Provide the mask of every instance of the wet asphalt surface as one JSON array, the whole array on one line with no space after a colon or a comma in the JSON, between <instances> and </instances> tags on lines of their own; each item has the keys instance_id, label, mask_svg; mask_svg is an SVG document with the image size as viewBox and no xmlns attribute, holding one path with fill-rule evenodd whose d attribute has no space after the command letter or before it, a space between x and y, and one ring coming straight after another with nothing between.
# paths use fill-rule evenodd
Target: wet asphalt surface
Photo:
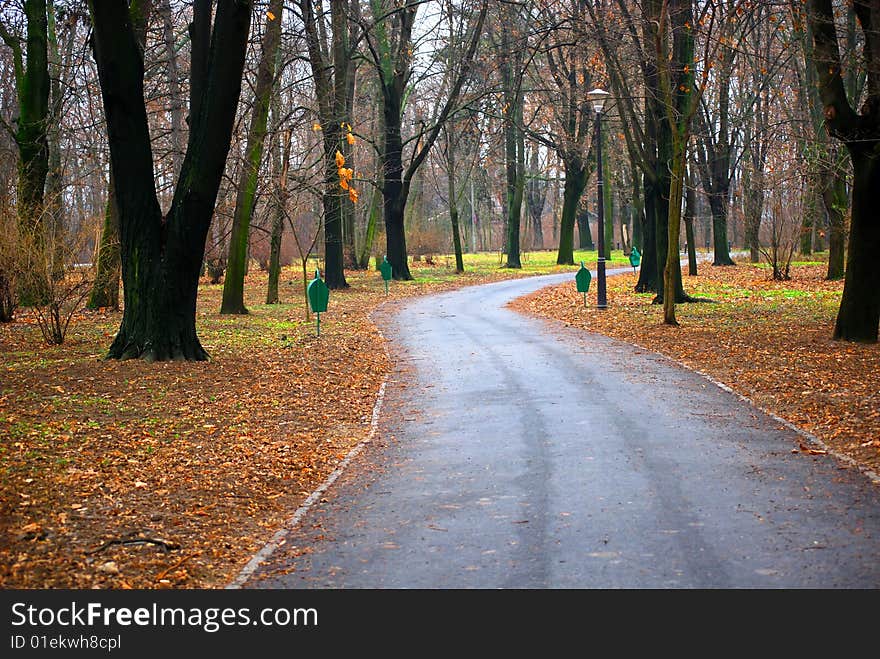
<instances>
[{"instance_id":1,"label":"wet asphalt surface","mask_svg":"<svg viewBox=\"0 0 880 659\"><path fill-rule=\"evenodd\" d=\"M797 451L804 438L701 377L661 357L626 344L524 316L504 307L509 300L553 283L573 280L573 274L505 282L412 300L378 321L397 366L389 379L376 438L285 539L285 543L244 583L244 588L457 588L636 588L878 588L880 582L880 485L829 457Z\"/></svg>"}]
</instances>

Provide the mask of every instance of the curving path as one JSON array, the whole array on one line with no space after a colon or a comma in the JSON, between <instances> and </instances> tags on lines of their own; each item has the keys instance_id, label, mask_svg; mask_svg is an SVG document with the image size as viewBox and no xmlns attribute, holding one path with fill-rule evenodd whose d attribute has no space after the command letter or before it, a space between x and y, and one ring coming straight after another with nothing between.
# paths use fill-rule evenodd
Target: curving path
<instances>
[{"instance_id":1,"label":"curving path","mask_svg":"<svg viewBox=\"0 0 880 659\"><path fill-rule=\"evenodd\" d=\"M287 536L282 547L249 576L245 588L880 588L880 487L854 469L844 469L830 457L791 452L802 439L731 394L663 358L610 339L563 328L505 309L508 300L574 276L568 274L504 282L413 300L380 322L398 366L387 386L377 438Z\"/></svg>"}]
</instances>

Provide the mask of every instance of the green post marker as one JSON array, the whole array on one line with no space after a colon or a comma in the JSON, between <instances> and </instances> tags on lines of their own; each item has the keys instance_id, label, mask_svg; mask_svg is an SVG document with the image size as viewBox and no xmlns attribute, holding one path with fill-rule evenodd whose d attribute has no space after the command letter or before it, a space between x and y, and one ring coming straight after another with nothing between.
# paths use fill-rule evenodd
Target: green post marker
<instances>
[{"instance_id":1,"label":"green post marker","mask_svg":"<svg viewBox=\"0 0 880 659\"><path fill-rule=\"evenodd\" d=\"M387 260L387 256L383 256L383 262L380 264L379 269L381 273L382 279L384 280L386 296L388 295L388 283L392 277L392 268L391 264Z\"/></svg>"},{"instance_id":2,"label":"green post marker","mask_svg":"<svg viewBox=\"0 0 880 659\"><path fill-rule=\"evenodd\" d=\"M633 246L630 253L629 258L632 267L635 273L635 268L639 266L640 262L641 256L637 248Z\"/></svg>"},{"instance_id":3,"label":"green post marker","mask_svg":"<svg viewBox=\"0 0 880 659\"><path fill-rule=\"evenodd\" d=\"M591 274L589 270L585 268L583 260L580 262L580 268L575 277L576 281L577 291L583 293L584 297L584 305L586 308L586 297L591 280Z\"/></svg>"},{"instance_id":4,"label":"green post marker","mask_svg":"<svg viewBox=\"0 0 880 659\"><path fill-rule=\"evenodd\" d=\"M307 293L310 307L317 315L317 336L320 336L320 313L327 310L329 298L329 289L320 277L320 272L316 269L315 277L309 284L307 288Z\"/></svg>"}]
</instances>

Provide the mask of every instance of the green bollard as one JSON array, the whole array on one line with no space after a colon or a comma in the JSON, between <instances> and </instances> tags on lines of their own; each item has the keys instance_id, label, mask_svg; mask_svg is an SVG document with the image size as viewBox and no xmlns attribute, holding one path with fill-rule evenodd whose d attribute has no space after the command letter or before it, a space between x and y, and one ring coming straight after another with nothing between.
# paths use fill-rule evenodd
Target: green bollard
<instances>
[{"instance_id":1,"label":"green bollard","mask_svg":"<svg viewBox=\"0 0 880 659\"><path fill-rule=\"evenodd\" d=\"M580 268L575 277L576 281L577 291L583 293L584 299L584 305L586 308L586 298L591 280L591 274L589 270L585 268L583 260L580 262Z\"/></svg>"},{"instance_id":2,"label":"green bollard","mask_svg":"<svg viewBox=\"0 0 880 659\"><path fill-rule=\"evenodd\" d=\"M391 264L387 260L387 256L383 256L383 262L380 264L379 269L381 273L382 279L384 280L386 297L388 294L389 288L389 282L392 277L392 268Z\"/></svg>"},{"instance_id":3,"label":"green bollard","mask_svg":"<svg viewBox=\"0 0 880 659\"><path fill-rule=\"evenodd\" d=\"M317 315L317 336L320 336L320 316L321 312L326 312L329 299L329 289L320 277L320 272L316 269L315 277L309 284L307 288L307 293L310 307Z\"/></svg>"},{"instance_id":4,"label":"green bollard","mask_svg":"<svg viewBox=\"0 0 880 659\"><path fill-rule=\"evenodd\" d=\"M637 248L633 246L630 253L629 258L632 267L633 267L634 273L636 268L640 265L641 255Z\"/></svg>"}]
</instances>

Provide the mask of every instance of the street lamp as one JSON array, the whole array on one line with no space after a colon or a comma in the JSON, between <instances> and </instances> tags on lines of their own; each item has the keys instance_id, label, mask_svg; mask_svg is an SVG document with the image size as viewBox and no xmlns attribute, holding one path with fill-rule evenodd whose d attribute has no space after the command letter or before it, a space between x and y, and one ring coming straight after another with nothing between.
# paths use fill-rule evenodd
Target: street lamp
<instances>
[{"instance_id":1,"label":"street lamp","mask_svg":"<svg viewBox=\"0 0 880 659\"><path fill-rule=\"evenodd\" d=\"M595 128L595 139L597 159L597 181L598 195L597 208L598 224L597 231L598 237L597 282L597 309L607 309L604 234L604 206L603 173L601 142L601 118L604 102L610 94L602 89L597 88L587 93L587 97L592 104L596 113Z\"/></svg>"}]
</instances>

